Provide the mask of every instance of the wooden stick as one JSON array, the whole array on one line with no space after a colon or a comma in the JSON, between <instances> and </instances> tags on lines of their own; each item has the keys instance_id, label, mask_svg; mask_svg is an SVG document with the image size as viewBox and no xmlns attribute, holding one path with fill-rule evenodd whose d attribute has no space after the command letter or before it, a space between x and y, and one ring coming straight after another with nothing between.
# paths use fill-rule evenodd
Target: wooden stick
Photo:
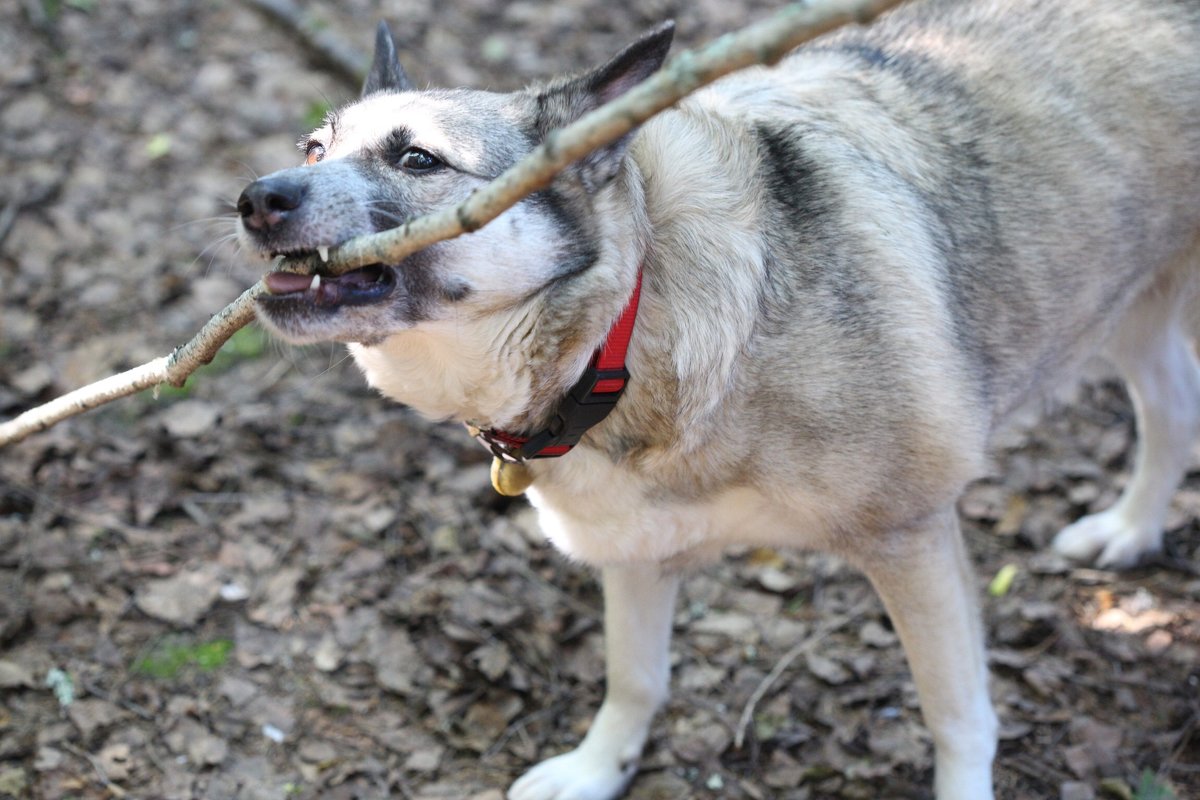
<instances>
[{"instance_id":1,"label":"wooden stick","mask_svg":"<svg viewBox=\"0 0 1200 800\"><path fill-rule=\"evenodd\" d=\"M191 341L168 355L80 388L27 411L0 425L0 447L17 442L32 434L46 429L63 420L121 398L164 383L180 387L197 368L210 362L221 347L236 332L254 319L253 299L266 290L261 280L212 318Z\"/></svg>"},{"instance_id":2,"label":"wooden stick","mask_svg":"<svg viewBox=\"0 0 1200 800\"><path fill-rule=\"evenodd\" d=\"M329 263L319 265L323 272L336 275L373 263L398 263L411 254L434 243L477 230L532 193L547 186L562 169L598 147L610 143L699 88L731 72L750 66L774 64L794 47L832 29L853 21L866 23L902 0L814 0L789 6L768 19L722 37L702 49L680 53L660 71L615 100L550 135L533 152L459 205L408 222L396 229L352 239L331 250ZM261 280L211 319L193 339L167 356L71 392L0 425L0 447L17 442L62 420L161 383L181 386L190 374L211 359L230 336L254 318L254 299L266 290ZM291 271L310 273L319 267L315 256L286 261L280 266Z\"/></svg>"},{"instance_id":3,"label":"wooden stick","mask_svg":"<svg viewBox=\"0 0 1200 800\"><path fill-rule=\"evenodd\" d=\"M850 611L826 621L815 631L784 654L754 690L743 709L735 729L734 747L738 750L742 749L755 712L758 705L778 680L797 658L813 650L832 634L860 618L875 605L876 601L873 597L861 602Z\"/></svg>"}]
</instances>

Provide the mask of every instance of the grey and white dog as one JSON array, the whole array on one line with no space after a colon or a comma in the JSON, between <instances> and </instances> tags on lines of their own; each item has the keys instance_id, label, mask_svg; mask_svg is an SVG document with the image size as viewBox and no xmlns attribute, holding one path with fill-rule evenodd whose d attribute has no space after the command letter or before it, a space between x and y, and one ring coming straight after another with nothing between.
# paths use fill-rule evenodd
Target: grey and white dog
<instances>
[{"instance_id":1,"label":"grey and white dog","mask_svg":"<svg viewBox=\"0 0 1200 800\"><path fill-rule=\"evenodd\" d=\"M1165 513L1200 422L1200 372L1184 319L1200 262L1200 4L1194 0L936 0L903 7L869 28L844 29L804 47L775 67L746 70L720 81L572 167L547 187L473 234L433 246L399 264L374 265L334 278L273 273L259 308L262 321L288 341L344 340L373 386L429 415L507 431L537 431L577 380L643 276L641 303L626 362L632 378L613 412L562 458L531 461L531 495L549 539L567 555L603 570L608 666L607 697L580 747L536 766L509 790L512 800L606 800L620 796L633 776L653 715L667 695L669 637L679 572L736 544L817 548L839 554L864 571L879 592L904 644L936 748L936 793L941 800L990 799L998 723L989 701L982 629L954 505L965 484L984 473L990 437L1009 414L1099 352L1108 356L1130 384L1141 436L1133 478L1114 507L1068 526L1053 542L1062 554L1111 567L1129 566L1160 546ZM383 27L363 95L303 141L309 165L275 173L248 186L240 201L244 241L263 255L314 252L461 201L560 127L646 78L666 58L670 25L652 31L595 71L514 92L414 90Z\"/></svg>"}]
</instances>

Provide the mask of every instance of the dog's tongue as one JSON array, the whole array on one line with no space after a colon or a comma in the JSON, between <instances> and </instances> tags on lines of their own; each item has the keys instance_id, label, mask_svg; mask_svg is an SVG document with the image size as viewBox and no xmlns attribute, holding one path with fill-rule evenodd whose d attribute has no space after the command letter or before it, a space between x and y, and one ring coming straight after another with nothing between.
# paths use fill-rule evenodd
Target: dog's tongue
<instances>
[{"instance_id":1,"label":"dog's tongue","mask_svg":"<svg viewBox=\"0 0 1200 800\"><path fill-rule=\"evenodd\" d=\"M312 282L312 276L280 271L267 273L264 280L267 290L272 294L285 294L307 290Z\"/></svg>"}]
</instances>

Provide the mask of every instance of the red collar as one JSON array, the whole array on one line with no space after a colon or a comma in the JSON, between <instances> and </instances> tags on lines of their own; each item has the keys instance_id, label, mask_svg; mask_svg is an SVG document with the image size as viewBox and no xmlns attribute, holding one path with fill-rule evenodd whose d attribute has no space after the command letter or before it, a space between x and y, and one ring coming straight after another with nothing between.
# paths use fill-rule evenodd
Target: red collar
<instances>
[{"instance_id":1,"label":"red collar","mask_svg":"<svg viewBox=\"0 0 1200 800\"><path fill-rule=\"evenodd\" d=\"M630 375L625 366L626 353L636 320L643 274L639 268L634 291L625 308L579 380L556 407L551 423L544 429L524 437L492 429L479 430L476 435L498 457L508 461L522 461L532 458L558 457L569 452L589 429L599 423L612 411L623 392Z\"/></svg>"}]
</instances>

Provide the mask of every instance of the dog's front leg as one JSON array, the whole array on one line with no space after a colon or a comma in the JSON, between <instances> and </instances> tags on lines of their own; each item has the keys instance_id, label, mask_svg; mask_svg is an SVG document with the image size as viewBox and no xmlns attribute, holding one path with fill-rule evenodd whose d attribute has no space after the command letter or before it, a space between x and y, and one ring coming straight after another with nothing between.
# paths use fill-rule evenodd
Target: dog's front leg
<instances>
[{"instance_id":1,"label":"dog's front leg","mask_svg":"<svg viewBox=\"0 0 1200 800\"><path fill-rule=\"evenodd\" d=\"M669 643L678 578L649 563L608 567L603 570L607 672L607 693L586 737L577 749L538 764L514 784L508 793L509 800L612 800L622 794L634 775L654 715L667 697L669 674Z\"/></svg>"},{"instance_id":2,"label":"dog's front leg","mask_svg":"<svg viewBox=\"0 0 1200 800\"><path fill-rule=\"evenodd\" d=\"M935 783L937 800L992 800L991 767L997 743L998 724L990 701L983 635L971 569L967 559L955 510L949 507L915 529L895 532L888 541L858 561L881 596L904 647L915 681L923 713L935 743Z\"/></svg>"}]
</instances>

